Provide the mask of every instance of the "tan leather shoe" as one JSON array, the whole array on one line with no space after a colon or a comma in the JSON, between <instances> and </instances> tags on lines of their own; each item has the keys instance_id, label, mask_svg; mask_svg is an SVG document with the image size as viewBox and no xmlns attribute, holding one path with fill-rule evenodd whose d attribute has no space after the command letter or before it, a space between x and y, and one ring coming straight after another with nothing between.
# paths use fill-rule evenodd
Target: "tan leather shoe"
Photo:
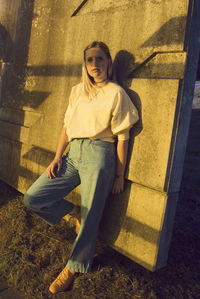
<instances>
[{"instance_id":1,"label":"tan leather shoe","mask_svg":"<svg viewBox=\"0 0 200 299\"><path fill-rule=\"evenodd\" d=\"M75 276L75 272L71 272L70 270L65 267L62 271L49 287L49 291L54 294L65 291L70 285L72 282Z\"/></svg>"}]
</instances>

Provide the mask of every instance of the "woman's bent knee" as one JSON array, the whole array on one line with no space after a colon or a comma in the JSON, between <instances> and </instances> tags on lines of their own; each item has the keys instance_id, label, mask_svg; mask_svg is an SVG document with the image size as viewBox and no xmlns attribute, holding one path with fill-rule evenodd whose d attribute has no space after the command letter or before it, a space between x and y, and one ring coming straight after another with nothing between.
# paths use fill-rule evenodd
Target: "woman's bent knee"
<instances>
[{"instance_id":1,"label":"woman's bent knee","mask_svg":"<svg viewBox=\"0 0 200 299\"><path fill-rule=\"evenodd\" d=\"M23 202L26 207L30 209L34 207L34 200L32 196L31 196L27 193L25 194L24 195Z\"/></svg>"}]
</instances>

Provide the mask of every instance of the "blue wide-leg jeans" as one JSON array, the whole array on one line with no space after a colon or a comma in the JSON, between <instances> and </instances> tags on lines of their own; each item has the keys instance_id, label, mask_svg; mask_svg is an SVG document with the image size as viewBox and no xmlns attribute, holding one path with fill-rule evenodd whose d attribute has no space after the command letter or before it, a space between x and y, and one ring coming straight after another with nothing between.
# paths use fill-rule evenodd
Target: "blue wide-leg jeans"
<instances>
[{"instance_id":1,"label":"blue wide-leg jeans","mask_svg":"<svg viewBox=\"0 0 200 299\"><path fill-rule=\"evenodd\" d=\"M99 224L107 197L112 189L115 173L115 162L116 152L115 145L110 142L100 140L84 139L79 139L73 139L70 144L70 149L68 154L62 158L62 165L60 170L55 178L49 179L46 173L42 174L28 190L24 197L24 203L26 207L41 217L50 224L53 225L59 222L61 218L73 210L74 204L64 199L62 199L81 183L81 225L79 233L76 238L70 257L67 264L67 268L76 272L89 272L91 268L93 253L94 253Z\"/></svg>"}]
</instances>

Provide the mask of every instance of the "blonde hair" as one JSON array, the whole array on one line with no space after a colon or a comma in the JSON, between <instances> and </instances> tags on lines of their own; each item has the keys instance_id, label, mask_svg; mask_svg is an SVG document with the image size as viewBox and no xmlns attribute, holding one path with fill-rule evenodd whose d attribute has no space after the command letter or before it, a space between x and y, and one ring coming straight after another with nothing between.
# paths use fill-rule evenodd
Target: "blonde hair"
<instances>
[{"instance_id":1,"label":"blonde hair","mask_svg":"<svg viewBox=\"0 0 200 299\"><path fill-rule=\"evenodd\" d=\"M110 51L108 47L104 42L98 41L94 41L88 45L84 50L84 61L82 69L82 77L84 93L85 93L87 97L92 98L97 94L99 87L95 83L94 79L88 74L85 63L86 57L86 52L88 49L95 48L100 48L106 55L109 60L108 71L107 69L108 75L108 79L111 80L112 80L112 58L110 54Z\"/></svg>"}]
</instances>

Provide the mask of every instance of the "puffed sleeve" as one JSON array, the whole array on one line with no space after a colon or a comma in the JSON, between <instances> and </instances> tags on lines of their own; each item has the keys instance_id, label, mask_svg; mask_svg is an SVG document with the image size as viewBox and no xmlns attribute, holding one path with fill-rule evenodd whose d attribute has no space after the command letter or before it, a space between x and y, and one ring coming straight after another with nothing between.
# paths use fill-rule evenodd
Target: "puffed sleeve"
<instances>
[{"instance_id":1,"label":"puffed sleeve","mask_svg":"<svg viewBox=\"0 0 200 299\"><path fill-rule=\"evenodd\" d=\"M133 103L131 101L125 90L122 89L117 92L114 103L113 112L112 111L111 127L112 133L118 137L118 140L128 140L129 138L129 131L130 129L138 120L139 119L137 110Z\"/></svg>"}]
</instances>

